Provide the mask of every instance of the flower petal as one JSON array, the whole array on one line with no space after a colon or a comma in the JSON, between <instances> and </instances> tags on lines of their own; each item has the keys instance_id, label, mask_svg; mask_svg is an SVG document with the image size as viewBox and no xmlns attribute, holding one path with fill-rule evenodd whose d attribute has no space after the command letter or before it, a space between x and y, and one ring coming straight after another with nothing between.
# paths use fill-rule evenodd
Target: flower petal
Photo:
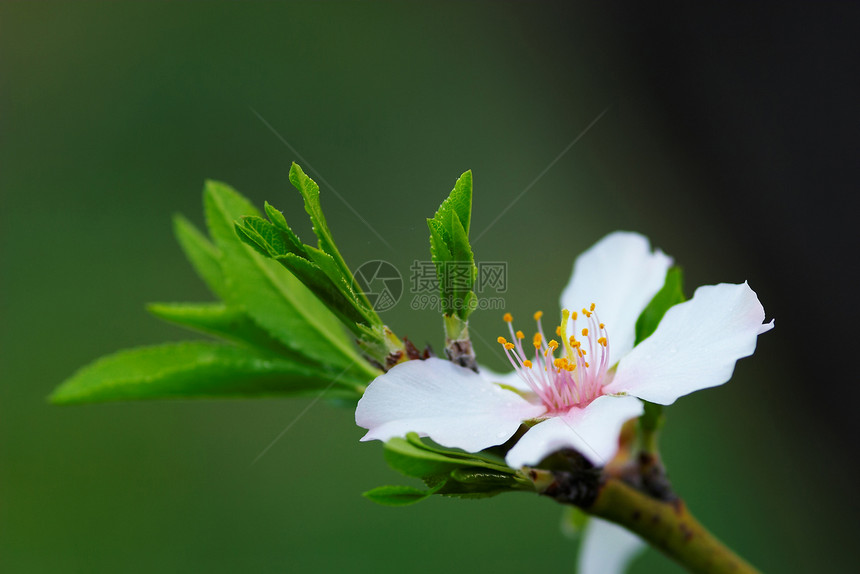
<instances>
[{"instance_id":1,"label":"flower petal","mask_svg":"<svg viewBox=\"0 0 860 574\"><path fill-rule=\"evenodd\" d=\"M479 369L480 375L487 381L501 385L510 387L523 392L532 393L533 391L523 379L518 375L516 371L512 371L504 374L496 372L480 364Z\"/></svg>"},{"instance_id":2,"label":"flower petal","mask_svg":"<svg viewBox=\"0 0 860 574\"><path fill-rule=\"evenodd\" d=\"M513 468L536 464L549 455L563 448L572 448L576 450L596 465L602 466L611 460L617 451L621 427L629 419L640 416L643 412L643 405L637 398L628 396L620 397L603 395L594 400L585 408L574 407L567 414L552 417L532 427L507 454L506 463Z\"/></svg>"},{"instance_id":3,"label":"flower petal","mask_svg":"<svg viewBox=\"0 0 860 574\"><path fill-rule=\"evenodd\" d=\"M629 565L647 546L638 536L615 524L592 516L588 521L579 552L577 570L577 574L623 574L627 569Z\"/></svg>"},{"instance_id":4,"label":"flower petal","mask_svg":"<svg viewBox=\"0 0 860 574\"><path fill-rule=\"evenodd\" d=\"M561 306L575 312L593 302L600 320L606 325L610 343L610 367L632 349L635 341L635 324L642 311L665 283L666 274L673 260L658 249L653 253L648 239L640 234L629 232L615 232L603 238L576 259L572 277L561 296Z\"/></svg>"},{"instance_id":5,"label":"flower petal","mask_svg":"<svg viewBox=\"0 0 860 574\"><path fill-rule=\"evenodd\" d=\"M772 328L773 321L764 325L765 312L756 295L746 283L740 284L723 284L699 287L692 299L669 309L653 334L634 348L618 365L616 375L604 391L614 393L625 392L652 402L669 405L680 397L695 391L723 384L730 379L736 361L754 352L758 335Z\"/></svg>"},{"instance_id":6,"label":"flower petal","mask_svg":"<svg viewBox=\"0 0 860 574\"><path fill-rule=\"evenodd\" d=\"M543 406L530 403L515 393L488 382L472 371L442 359L432 358L423 361L415 360L396 365L387 373L378 377L369 385L356 409L356 424L369 430L361 440L386 440L413 432L428 436L442 446L461 448L470 452L476 452L505 442L515 433L522 421L539 416L546 410Z\"/></svg>"}]
</instances>

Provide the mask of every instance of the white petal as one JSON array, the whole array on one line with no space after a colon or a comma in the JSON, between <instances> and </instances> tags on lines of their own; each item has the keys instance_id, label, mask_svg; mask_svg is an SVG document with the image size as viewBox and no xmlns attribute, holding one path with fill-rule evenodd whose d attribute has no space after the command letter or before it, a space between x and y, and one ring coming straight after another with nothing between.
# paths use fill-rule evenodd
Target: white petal
<instances>
[{"instance_id":1,"label":"white petal","mask_svg":"<svg viewBox=\"0 0 860 574\"><path fill-rule=\"evenodd\" d=\"M754 353L757 336L773 327L773 321L764 325L764 309L747 283L704 286L697 289L692 299L668 309L655 332L620 361L614 380L605 388L606 392L625 392L649 401L664 404L672 404L677 398L695 391L723 384L730 379L736 361Z\"/></svg>"},{"instance_id":2,"label":"white petal","mask_svg":"<svg viewBox=\"0 0 860 574\"><path fill-rule=\"evenodd\" d=\"M550 418L532 427L507 454L506 461L510 467L515 468L536 464L549 455L563 448L573 448L596 465L602 466L609 462L617 451L621 427L629 419L640 416L643 411L643 403L634 397L600 396L583 409L574 407L567 414Z\"/></svg>"},{"instance_id":3,"label":"white petal","mask_svg":"<svg viewBox=\"0 0 860 574\"><path fill-rule=\"evenodd\" d=\"M672 263L672 259L659 250L652 252L647 238L639 234L630 232L614 232L601 240L577 258L571 280L560 297L562 307L576 312L594 302L599 319L606 325L610 344L610 365L614 364L632 348L635 341L635 323L641 313L654 296L664 286L666 274ZM576 330L589 326L582 323L581 316Z\"/></svg>"},{"instance_id":4,"label":"white petal","mask_svg":"<svg viewBox=\"0 0 860 574\"><path fill-rule=\"evenodd\" d=\"M479 375L470 370L438 358L423 360L413 360L395 366L387 373L376 378L367 388L356 409L356 424L369 430L361 440L386 440L413 432L428 436L443 446L461 448L472 453L503 443L515 433L522 421L540 416L546 407L532 404L513 392L486 381Z\"/></svg>"},{"instance_id":5,"label":"white petal","mask_svg":"<svg viewBox=\"0 0 860 574\"><path fill-rule=\"evenodd\" d=\"M638 536L615 524L592 516L588 522L579 551L577 574L620 574L625 573L630 563L648 546Z\"/></svg>"},{"instance_id":6,"label":"white petal","mask_svg":"<svg viewBox=\"0 0 860 574\"><path fill-rule=\"evenodd\" d=\"M480 375L487 381L516 389L520 391L532 393L532 390L524 380L514 371L504 374L498 373L480 364L479 369Z\"/></svg>"}]
</instances>

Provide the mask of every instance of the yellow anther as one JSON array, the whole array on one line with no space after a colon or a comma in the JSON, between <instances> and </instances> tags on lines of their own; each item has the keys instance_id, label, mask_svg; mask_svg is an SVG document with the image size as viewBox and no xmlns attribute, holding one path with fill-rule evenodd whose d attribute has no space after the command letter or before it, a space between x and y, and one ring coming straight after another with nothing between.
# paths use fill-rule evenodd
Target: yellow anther
<instances>
[{"instance_id":1,"label":"yellow anther","mask_svg":"<svg viewBox=\"0 0 860 574\"><path fill-rule=\"evenodd\" d=\"M497 339L497 342L502 345L504 345L508 342L507 341L503 336L499 336Z\"/></svg>"},{"instance_id":2,"label":"yellow anther","mask_svg":"<svg viewBox=\"0 0 860 574\"><path fill-rule=\"evenodd\" d=\"M543 313L542 311L538 311L534 313L533 317L535 321L539 321L543 315Z\"/></svg>"},{"instance_id":3,"label":"yellow anther","mask_svg":"<svg viewBox=\"0 0 860 574\"><path fill-rule=\"evenodd\" d=\"M569 343L571 347L575 347L577 346L577 342L575 338L575 336L571 335L569 338Z\"/></svg>"},{"instance_id":4,"label":"yellow anther","mask_svg":"<svg viewBox=\"0 0 860 574\"><path fill-rule=\"evenodd\" d=\"M588 362L585 362L584 364L587 369L590 366Z\"/></svg>"},{"instance_id":5,"label":"yellow anther","mask_svg":"<svg viewBox=\"0 0 860 574\"><path fill-rule=\"evenodd\" d=\"M595 303L592 302L590 305L590 311L594 312L596 305L595 307Z\"/></svg>"},{"instance_id":6,"label":"yellow anther","mask_svg":"<svg viewBox=\"0 0 860 574\"><path fill-rule=\"evenodd\" d=\"M533 344L536 349L540 348L542 340L540 333L535 333L534 337L533 338Z\"/></svg>"},{"instance_id":7,"label":"yellow anther","mask_svg":"<svg viewBox=\"0 0 860 574\"><path fill-rule=\"evenodd\" d=\"M505 344L504 342L504 347L507 351L508 350L514 349L515 345L513 343L507 342Z\"/></svg>"},{"instance_id":8,"label":"yellow anther","mask_svg":"<svg viewBox=\"0 0 860 574\"><path fill-rule=\"evenodd\" d=\"M605 324L604 323L600 323L599 326L600 329L604 329L605 328Z\"/></svg>"},{"instance_id":9,"label":"yellow anther","mask_svg":"<svg viewBox=\"0 0 860 574\"><path fill-rule=\"evenodd\" d=\"M582 336L588 336L589 331L588 328L583 328L582 331Z\"/></svg>"},{"instance_id":10,"label":"yellow anther","mask_svg":"<svg viewBox=\"0 0 860 574\"><path fill-rule=\"evenodd\" d=\"M518 330L517 332L516 330L516 337L518 340L522 340L524 337L524 336L523 332Z\"/></svg>"},{"instance_id":11,"label":"yellow anther","mask_svg":"<svg viewBox=\"0 0 860 574\"><path fill-rule=\"evenodd\" d=\"M513 317L512 316L510 313L505 313L503 316L503 321L504 321L509 323L513 321Z\"/></svg>"},{"instance_id":12,"label":"yellow anther","mask_svg":"<svg viewBox=\"0 0 860 574\"><path fill-rule=\"evenodd\" d=\"M556 368L560 368L562 367L564 363L562 358L556 358L553 362L553 363Z\"/></svg>"},{"instance_id":13,"label":"yellow anther","mask_svg":"<svg viewBox=\"0 0 860 574\"><path fill-rule=\"evenodd\" d=\"M556 333L559 337L563 337L562 332L561 326L557 326L556 329Z\"/></svg>"},{"instance_id":14,"label":"yellow anther","mask_svg":"<svg viewBox=\"0 0 860 574\"><path fill-rule=\"evenodd\" d=\"M528 368L532 368L532 362L529 360L524 360L523 363L524 367Z\"/></svg>"},{"instance_id":15,"label":"yellow anther","mask_svg":"<svg viewBox=\"0 0 860 574\"><path fill-rule=\"evenodd\" d=\"M554 351L555 350L558 348L559 344L555 339L549 341L548 346L550 348Z\"/></svg>"},{"instance_id":16,"label":"yellow anther","mask_svg":"<svg viewBox=\"0 0 860 574\"><path fill-rule=\"evenodd\" d=\"M607 338L605 337L599 337L597 343L605 347L607 344Z\"/></svg>"},{"instance_id":17,"label":"yellow anther","mask_svg":"<svg viewBox=\"0 0 860 574\"><path fill-rule=\"evenodd\" d=\"M582 312L586 317L591 317L591 312L585 308L584 309L583 307Z\"/></svg>"},{"instance_id":18,"label":"yellow anther","mask_svg":"<svg viewBox=\"0 0 860 574\"><path fill-rule=\"evenodd\" d=\"M575 311L571 313L571 317L573 320L577 320L578 319L578 315Z\"/></svg>"},{"instance_id":19,"label":"yellow anther","mask_svg":"<svg viewBox=\"0 0 860 574\"><path fill-rule=\"evenodd\" d=\"M583 357L584 356L587 354L587 351L584 349L581 349L581 353Z\"/></svg>"}]
</instances>

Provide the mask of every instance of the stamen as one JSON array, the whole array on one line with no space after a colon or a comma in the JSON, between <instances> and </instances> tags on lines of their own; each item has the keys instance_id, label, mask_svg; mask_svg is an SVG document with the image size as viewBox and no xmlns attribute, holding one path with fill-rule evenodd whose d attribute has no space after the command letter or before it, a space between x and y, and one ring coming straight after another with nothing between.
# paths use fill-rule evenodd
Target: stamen
<instances>
[{"instance_id":1,"label":"stamen","mask_svg":"<svg viewBox=\"0 0 860 574\"><path fill-rule=\"evenodd\" d=\"M532 314L538 326L532 340L535 351L533 359L528 359L521 343L525 338L523 331L515 330L512 324L513 318L509 312L502 317L508 324L511 340L501 337L496 340L505 348L506 355L517 373L551 412L562 412L573 406L584 406L601 395L609 360L608 335L604 324L600 323L595 311L596 305L592 304L582 309L582 319L586 326L577 330L578 313L563 309L560 323L556 329L557 339L548 340L542 328L541 320L543 313L538 311ZM576 332L581 332L583 339L577 341ZM556 357L555 352L563 347L561 356ZM567 332L570 326L574 334L568 337ZM591 361L585 361L587 354ZM567 325L572 318L572 326Z\"/></svg>"}]
</instances>

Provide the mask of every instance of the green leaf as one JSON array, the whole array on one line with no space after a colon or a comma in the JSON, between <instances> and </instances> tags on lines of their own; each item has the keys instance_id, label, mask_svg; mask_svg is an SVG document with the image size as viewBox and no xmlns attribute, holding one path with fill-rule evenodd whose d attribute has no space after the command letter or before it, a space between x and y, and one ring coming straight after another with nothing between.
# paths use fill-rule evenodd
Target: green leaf
<instances>
[{"instance_id":1,"label":"green leaf","mask_svg":"<svg viewBox=\"0 0 860 574\"><path fill-rule=\"evenodd\" d=\"M472 198L472 176L471 169L462 174L455 184L454 188L446 199L440 206L434 217L437 221L448 223L451 219L451 215L455 216L468 235L470 225Z\"/></svg>"},{"instance_id":2,"label":"green leaf","mask_svg":"<svg viewBox=\"0 0 860 574\"><path fill-rule=\"evenodd\" d=\"M210 181L206 186L204 197L206 215L211 234L220 251L227 289L226 301L229 305L243 310L259 325L291 349L321 363L341 368L356 363L369 377L377 373L360 358L335 316L295 277L276 261L266 258L244 243L235 232L234 221L243 216L259 216L258 212L248 201L227 185Z\"/></svg>"},{"instance_id":3,"label":"green leaf","mask_svg":"<svg viewBox=\"0 0 860 574\"><path fill-rule=\"evenodd\" d=\"M468 234L457 218L452 215L452 223L451 227L452 237L451 250L454 261L464 264L469 263L469 274L465 282L459 283L454 295L461 304L455 310L461 319L466 320L473 310L471 303L474 297L474 283L477 273L473 253L469 244Z\"/></svg>"},{"instance_id":4,"label":"green leaf","mask_svg":"<svg viewBox=\"0 0 860 574\"><path fill-rule=\"evenodd\" d=\"M272 223L258 216L244 216L234 226L239 238L256 251L265 257L276 257L284 254L288 252L287 245L283 238L281 233Z\"/></svg>"},{"instance_id":5,"label":"green leaf","mask_svg":"<svg viewBox=\"0 0 860 574\"><path fill-rule=\"evenodd\" d=\"M190 263L212 292L221 299L225 299L226 287L220 263L220 252L193 224L181 215L177 214L173 217L174 233L181 247Z\"/></svg>"},{"instance_id":6,"label":"green leaf","mask_svg":"<svg viewBox=\"0 0 860 574\"><path fill-rule=\"evenodd\" d=\"M364 493L363 496L376 503L388 506L405 506L417 503L429 497L445 483L440 483L438 486L429 490L422 490L407 486L380 486Z\"/></svg>"},{"instance_id":7,"label":"green leaf","mask_svg":"<svg viewBox=\"0 0 860 574\"><path fill-rule=\"evenodd\" d=\"M519 490L533 490L533 485L528 481L515 475L478 468L464 468L454 469L450 474L450 479L445 482L442 487L438 489L437 494L462 498L483 498L495 496L501 493Z\"/></svg>"},{"instance_id":8,"label":"green leaf","mask_svg":"<svg viewBox=\"0 0 860 574\"><path fill-rule=\"evenodd\" d=\"M683 277L682 270L675 265L668 270L664 285L652 299L637 319L635 328L636 334L635 345L639 343L653 334L666 311L673 306L684 301L683 286Z\"/></svg>"},{"instance_id":9,"label":"green leaf","mask_svg":"<svg viewBox=\"0 0 860 574\"><path fill-rule=\"evenodd\" d=\"M423 450L432 452L447 457L461 460L464 459L468 460L470 465L474 466L478 460L485 464L485 468L497 470L511 474L515 473L516 471L507 466L503 458L483 452L475 453L469 453L463 450L444 447L433 442L426 438L421 438L417 433L408 433L405 438L407 442L416 447Z\"/></svg>"},{"instance_id":10,"label":"green leaf","mask_svg":"<svg viewBox=\"0 0 860 574\"><path fill-rule=\"evenodd\" d=\"M395 470L407 476L419 478L424 478L448 474L455 469L466 465L462 460L420 448L403 439L393 438L385 443L384 457L387 463Z\"/></svg>"},{"instance_id":11,"label":"green leaf","mask_svg":"<svg viewBox=\"0 0 860 574\"><path fill-rule=\"evenodd\" d=\"M304 252L304 246L300 239L292 230L287 223L283 213L275 208L266 201L264 204L265 211L270 220L285 236L285 240L289 245L289 251L300 254Z\"/></svg>"},{"instance_id":12,"label":"green leaf","mask_svg":"<svg viewBox=\"0 0 860 574\"><path fill-rule=\"evenodd\" d=\"M299 165L293 162L288 176L291 182L301 194L304 200L304 205L313 225L313 230L318 239L319 248L333 258L341 270L341 275L348 277L353 276L339 252L329 229L321 207L319 186L305 174Z\"/></svg>"},{"instance_id":13,"label":"green leaf","mask_svg":"<svg viewBox=\"0 0 860 574\"><path fill-rule=\"evenodd\" d=\"M458 449L449 449L421 439L414 433L410 433L406 439L394 438L386 442L384 449L385 459L392 468L408 476L419 478L432 488L432 493L449 496L469 498L477 498L493 496L502 492L521 490L534 491L533 483L517 471L506 466L502 459L485 453L468 453ZM427 496L419 497L412 491L413 502L417 502Z\"/></svg>"},{"instance_id":14,"label":"green leaf","mask_svg":"<svg viewBox=\"0 0 860 574\"><path fill-rule=\"evenodd\" d=\"M343 294L344 290L337 287L319 266L315 263L291 253L277 258L279 262L292 272L297 277L301 277L303 282L330 310L340 317L343 324L351 329L356 336L363 337L366 333L360 328L366 320L360 309L351 303Z\"/></svg>"},{"instance_id":15,"label":"green leaf","mask_svg":"<svg viewBox=\"0 0 860 574\"><path fill-rule=\"evenodd\" d=\"M443 314L450 315L455 314L465 322L471 312L474 299L473 286L477 271L468 237L471 213L472 191L472 174L468 170L458 179L453 190L441 205L432 219L428 219L428 226L430 230L431 257L435 265L440 288L441 299L444 303ZM452 264L462 264L468 267L468 274L465 281L458 279L455 286L450 285L451 277L447 267Z\"/></svg>"},{"instance_id":16,"label":"green leaf","mask_svg":"<svg viewBox=\"0 0 860 574\"><path fill-rule=\"evenodd\" d=\"M223 338L235 342L242 343L288 356L293 359L302 362L307 362L307 359L290 350L264 330L242 312L220 303L152 303L147 306L147 310L160 319L189 328L195 331Z\"/></svg>"},{"instance_id":17,"label":"green leaf","mask_svg":"<svg viewBox=\"0 0 860 574\"><path fill-rule=\"evenodd\" d=\"M296 396L319 392L329 386L331 380L329 374L275 355L218 343L186 342L126 350L102 358L80 370L56 389L50 398L53 403L64 404L121 400L215 397L251 397L285 395ZM338 385L330 390L331 396L355 396L359 391L344 385Z\"/></svg>"},{"instance_id":18,"label":"green leaf","mask_svg":"<svg viewBox=\"0 0 860 574\"><path fill-rule=\"evenodd\" d=\"M391 467L406 475L423 479L442 474L447 475L456 468L473 467L483 468L489 470L513 474L517 472L504 465L479 455L474 455L460 451L446 450L442 447L427 445L418 440L417 436L406 439L393 438L385 443L384 457Z\"/></svg>"}]
</instances>

